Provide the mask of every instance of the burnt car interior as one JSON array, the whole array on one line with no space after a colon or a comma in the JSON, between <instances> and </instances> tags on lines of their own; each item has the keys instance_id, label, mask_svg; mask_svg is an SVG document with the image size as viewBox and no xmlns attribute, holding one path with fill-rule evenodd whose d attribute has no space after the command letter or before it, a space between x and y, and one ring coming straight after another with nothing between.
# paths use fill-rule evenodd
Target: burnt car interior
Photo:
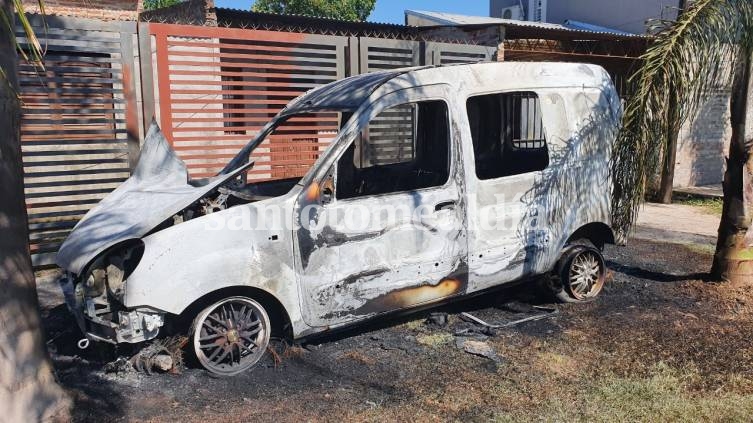
<instances>
[{"instance_id":1,"label":"burnt car interior","mask_svg":"<svg viewBox=\"0 0 753 423\"><path fill-rule=\"evenodd\" d=\"M428 100L389 107L370 120L337 161L336 199L346 199L392 193L413 191L443 185L448 181L450 172L450 124L447 104L441 100ZM538 96L532 92L506 92L469 97L466 104L474 151L478 179L493 179L542 170L549 165L549 155ZM311 125L317 126L317 135L331 134L330 141L336 137L338 131L352 116L351 112L330 110L295 114L281 119L256 147L269 148L269 155L277 154L278 150L270 149L272 139L281 139L292 146L284 153L311 159L309 163L294 169L293 173L276 174L274 169L270 169L271 180L249 179L249 173L220 187L216 196L203 198L193 207L176 216L176 221L182 221L237 205L285 195L297 184L322 151L317 140L311 140Z\"/></svg>"},{"instance_id":2,"label":"burnt car interior","mask_svg":"<svg viewBox=\"0 0 753 423\"><path fill-rule=\"evenodd\" d=\"M254 179L252 174L246 173L238 180L219 189L219 193L228 195L228 206L245 203L258 201L283 195L289 192L302 178L323 150L318 144L330 142L326 138L318 139L312 139L312 133L321 134L330 134L333 140L336 136L337 132L352 116L352 112L343 112L323 111L325 112L301 113L291 115L280 121L270 133L266 135L264 139L257 148L270 150L266 154L280 158L285 155L288 160L293 159L301 162L296 164L287 164L283 166L273 166L268 176L272 176L272 180L264 180ZM272 138L283 141L277 147L272 141ZM333 122L337 122L337 126L332 126ZM313 126L320 129L310 129Z\"/></svg>"},{"instance_id":3,"label":"burnt car interior","mask_svg":"<svg viewBox=\"0 0 753 423\"><path fill-rule=\"evenodd\" d=\"M498 178L542 170L548 166L549 157L539 100L534 92L511 92L474 96L467 99L467 110L475 156L476 170L477 177L482 180Z\"/></svg>"},{"instance_id":4,"label":"burnt car interior","mask_svg":"<svg viewBox=\"0 0 753 423\"><path fill-rule=\"evenodd\" d=\"M283 195L288 192L295 186L301 178L299 177L291 177L291 178L263 181L254 181L238 186L220 187L218 192L230 195L246 202L252 202Z\"/></svg>"},{"instance_id":5,"label":"burnt car interior","mask_svg":"<svg viewBox=\"0 0 753 423\"><path fill-rule=\"evenodd\" d=\"M337 176L336 198L347 199L363 196L410 191L442 185L448 181L450 166L450 145L448 109L446 103L440 100L432 100L391 107L381 112L364 128L340 158L337 165Z\"/></svg>"},{"instance_id":6,"label":"burnt car interior","mask_svg":"<svg viewBox=\"0 0 753 423\"><path fill-rule=\"evenodd\" d=\"M161 230L168 226L235 206L250 203L281 196L289 192L303 177L332 140L336 138L339 130L352 117L352 112L328 109L292 114L283 117L261 132L244 147L222 171L234 169L256 160L264 163L261 169L252 166L238 177L230 180L158 226L155 230ZM203 186L210 182L210 178L188 180L190 185ZM270 165L271 158L276 158L280 165Z\"/></svg>"}]
</instances>

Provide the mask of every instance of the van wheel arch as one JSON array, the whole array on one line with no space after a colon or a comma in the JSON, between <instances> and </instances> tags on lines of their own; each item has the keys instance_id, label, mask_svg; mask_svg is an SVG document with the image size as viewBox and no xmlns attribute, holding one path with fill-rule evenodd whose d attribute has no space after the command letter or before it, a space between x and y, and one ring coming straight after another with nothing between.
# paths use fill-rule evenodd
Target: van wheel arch
<instances>
[{"instance_id":1,"label":"van wheel arch","mask_svg":"<svg viewBox=\"0 0 753 423\"><path fill-rule=\"evenodd\" d=\"M613 230L607 225L601 222L593 222L580 227L567 240L566 245L578 240L586 239L592 242L599 250L603 249L605 244L615 244L615 238Z\"/></svg>"},{"instance_id":2,"label":"van wheel arch","mask_svg":"<svg viewBox=\"0 0 753 423\"><path fill-rule=\"evenodd\" d=\"M261 304L269 316L272 328L272 336L285 339L292 339L292 328L290 319L286 310L280 301L272 294L265 290L254 287L244 286L233 286L219 289L206 294L193 302L180 313L176 319L182 329L187 329L192 323L197 314L206 307L216 302L226 298L238 296L247 297L257 301Z\"/></svg>"}]
</instances>

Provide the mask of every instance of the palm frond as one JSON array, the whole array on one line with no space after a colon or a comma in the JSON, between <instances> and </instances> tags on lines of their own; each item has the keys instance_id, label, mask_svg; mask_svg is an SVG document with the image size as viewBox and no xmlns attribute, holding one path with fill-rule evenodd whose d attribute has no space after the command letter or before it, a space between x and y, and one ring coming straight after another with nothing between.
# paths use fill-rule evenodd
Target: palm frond
<instances>
[{"instance_id":1,"label":"palm frond","mask_svg":"<svg viewBox=\"0 0 753 423\"><path fill-rule=\"evenodd\" d=\"M12 0L13 10L17 11L16 15L25 35L27 41L25 49L18 41L16 37L16 29L14 23L14 16L6 13L4 9L0 9L0 24L2 24L2 30L6 30L19 53L23 59L43 68L43 59L44 51L34 29L26 15L23 3L23 0ZM45 15L44 0L38 0L38 4L40 13L44 18ZM44 27L45 34L47 30L47 26L45 22Z\"/></svg>"},{"instance_id":2,"label":"palm frond","mask_svg":"<svg viewBox=\"0 0 753 423\"><path fill-rule=\"evenodd\" d=\"M657 170L670 141L667 133L678 133L683 122L695 115L706 97L720 86L728 85L731 80L735 55L740 54L741 46L750 42L753 30L753 3L749 0L695 0L675 23L657 34L651 45L641 58L643 64L630 80L636 89L625 105L622 128L616 143L612 160L612 173L614 182L613 203L613 226L623 241L632 226L645 193L647 179Z\"/></svg>"},{"instance_id":3,"label":"palm frond","mask_svg":"<svg viewBox=\"0 0 753 423\"><path fill-rule=\"evenodd\" d=\"M43 57L45 53L33 27L27 17L24 8L23 0L12 0L12 5L11 12L9 15L4 8L0 8L0 31L6 31L23 60L31 64L37 69L44 70L44 64ZM15 9L18 20L22 27L27 41L25 47L19 42L16 36L16 30L13 12ZM12 92L17 96L19 95L8 77L7 70L0 68L0 83L8 84ZM42 15L43 27L46 35L47 29L47 25L44 19L45 11L44 0L37 0L40 13Z\"/></svg>"}]
</instances>

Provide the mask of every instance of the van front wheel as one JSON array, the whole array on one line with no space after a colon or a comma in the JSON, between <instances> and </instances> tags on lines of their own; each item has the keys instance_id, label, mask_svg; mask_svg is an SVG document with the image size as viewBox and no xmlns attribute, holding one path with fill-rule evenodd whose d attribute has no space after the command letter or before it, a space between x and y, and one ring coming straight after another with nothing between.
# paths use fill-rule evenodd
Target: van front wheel
<instances>
[{"instance_id":1,"label":"van front wheel","mask_svg":"<svg viewBox=\"0 0 753 423\"><path fill-rule=\"evenodd\" d=\"M267 312L258 302L250 298L238 296L227 298L210 305L200 312L194 321L191 332L194 351L196 357L203 367L215 375L224 376L232 376L247 370L256 364L264 354L269 343L271 325Z\"/></svg>"},{"instance_id":2,"label":"van front wheel","mask_svg":"<svg viewBox=\"0 0 753 423\"><path fill-rule=\"evenodd\" d=\"M602 291L606 277L606 265L600 250L589 240L578 240L567 245L555 269L550 282L550 288L556 299L562 302L586 302L592 300Z\"/></svg>"}]
</instances>

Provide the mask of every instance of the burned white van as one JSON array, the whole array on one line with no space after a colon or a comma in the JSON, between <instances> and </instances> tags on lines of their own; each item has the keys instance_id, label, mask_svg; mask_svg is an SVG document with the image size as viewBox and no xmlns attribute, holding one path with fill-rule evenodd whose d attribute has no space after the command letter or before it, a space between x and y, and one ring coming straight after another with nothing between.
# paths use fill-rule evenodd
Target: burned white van
<instances>
[{"instance_id":1,"label":"burned white van","mask_svg":"<svg viewBox=\"0 0 753 423\"><path fill-rule=\"evenodd\" d=\"M62 282L67 301L87 339L116 343L135 343L183 330L199 362L214 374L232 375L250 368L263 356L273 330L296 339L401 310L429 305L546 274L553 294L562 301L588 301L602 290L606 269L600 250L614 239L610 224L610 150L620 123L621 104L607 73L599 66L555 63L487 63L479 64L401 69L355 76L314 89L291 102L213 178L194 180L154 123L148 132L135 173L80 221L58 252L57 263L67 272ZM256 181L247 177L254 164L248 157L288 122L321 115L336 116L340 124L304 176Z\"/></svg>"}]
</instances>

